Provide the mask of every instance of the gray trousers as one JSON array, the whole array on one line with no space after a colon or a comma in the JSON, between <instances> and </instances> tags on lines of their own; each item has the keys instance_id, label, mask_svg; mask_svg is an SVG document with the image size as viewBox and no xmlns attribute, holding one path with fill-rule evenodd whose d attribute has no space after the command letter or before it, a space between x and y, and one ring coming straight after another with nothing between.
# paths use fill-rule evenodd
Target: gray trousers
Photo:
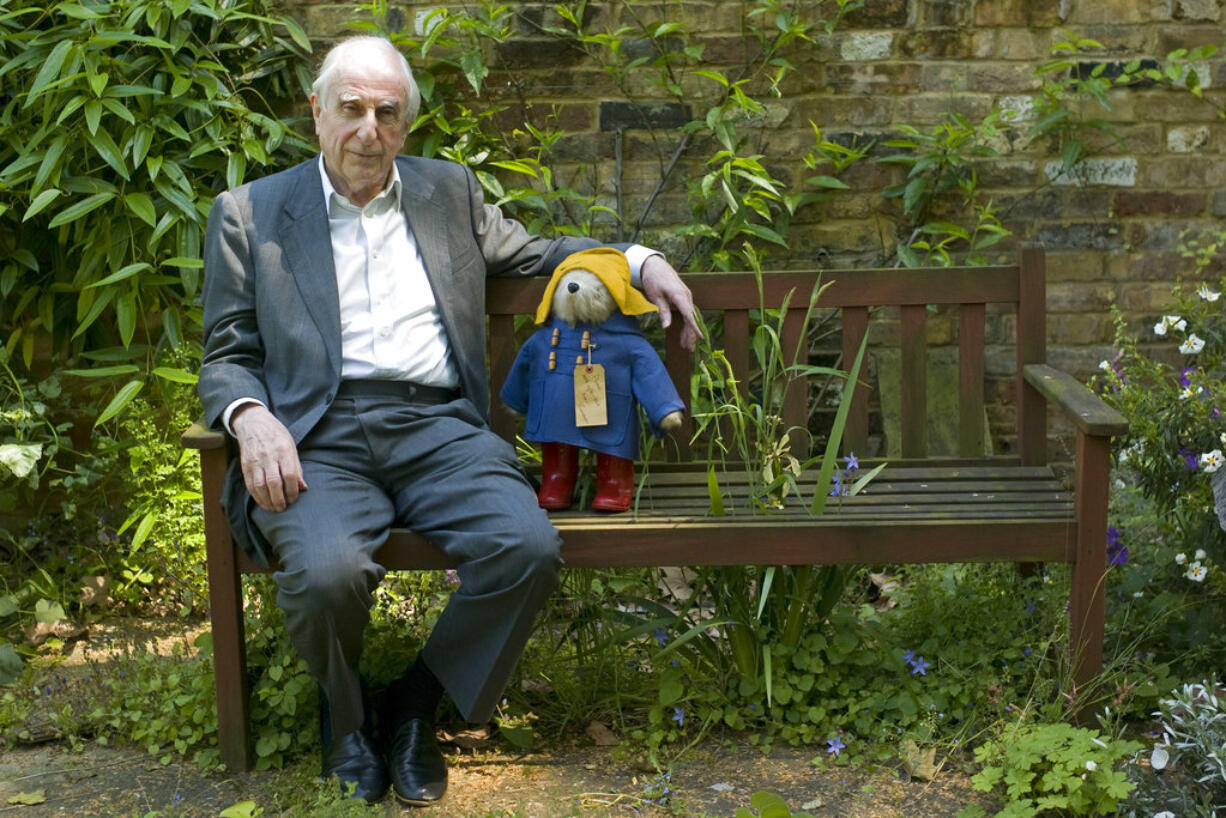
<instances>
[{"instance_id":1,"label":"gray trousers","mask_svg":"<svg viewBox=\"0 0 1226 818\"><path fill-rule=\"evenodd\" d=\"M531 632L533 617L557 586L561 543L519 465L512 447L485 427L479 414L466 398L435 406L411 405L388 397L338 398L315 429L298 446L308 490L283 512L253 511L252 520L273 548L282 568L274 576L290 639L328 696L334 736L357 730L364 720L358 665L373 592L386 571L372 559L393 526L406 526L422 534L458 562L459 582L420 654L468 721L488 721Z\"/></svg>"}]
</instances>

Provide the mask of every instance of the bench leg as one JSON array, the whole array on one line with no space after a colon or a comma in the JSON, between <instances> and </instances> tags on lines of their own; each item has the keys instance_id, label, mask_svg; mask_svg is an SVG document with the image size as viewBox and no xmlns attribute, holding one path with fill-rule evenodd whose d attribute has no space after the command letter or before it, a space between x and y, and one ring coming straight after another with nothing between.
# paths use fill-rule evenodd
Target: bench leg
<instances>
[{"instance_id":1,"label":"bench leg","mask_svg":"<svg viewBox=\"0 0 1226 818\"><path fill-rule=\"evenodd\" d=\"M226 461L224 450L202 450L202 492L206 498L205 519L214 669L218 719L218 742L221 759L229 771L242 772L251 768L250 744L249 695L247 683L241 576L230 531L219 502Z\"/></svg>"},{"instance_id":2,"label":"bench leg","mask_svg":"<svg viewBox=\"0 0 1226 818\"><path fill-rule=\"evenodd\" d=\"M1070 606L1070 642L1072 678L1078 692L1083 691L1101 670L1104 652L1106 563L1106 539L1110 467L1110 438L1090 435L1079 432L1077 438L1075 485L1076 535ZM1087 703L1078 701L1078 709L1084 710Z\"/></svg>"}]
</instances>

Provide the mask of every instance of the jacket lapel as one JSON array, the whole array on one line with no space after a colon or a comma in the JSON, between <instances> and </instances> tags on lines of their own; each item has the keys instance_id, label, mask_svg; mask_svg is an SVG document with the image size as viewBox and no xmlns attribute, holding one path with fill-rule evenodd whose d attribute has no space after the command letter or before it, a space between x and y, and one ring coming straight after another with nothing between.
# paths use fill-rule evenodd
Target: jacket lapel
<instances>
[{"instance_id":1,"label":"jacket lapel","mask_svg":"<svg viewBox=\"0 0 1226 818\"><path fill-rule=\"evenodd\" d=\"M455 337L452 320L454 313L453 305L454 289L448 285L448 277L451 272L451 254L449 243L450 230L442 207L433 200L434 186L431 181L401 162L399 166L402 187L401 206L408 225L417 244L448 337Z\"/></svg>"},{"instance_id":2,"label":"jacket lapel","mask_svg":"<svg viewBox=\"0 0 1226 818\"><path fill-rule=\"evenodd\" d=\"M297 180L287 199L280 230L287 266L310 315L321 335L328 358L338 376L341 366L339 301L328 219L318 163L316 158L301 165Z\"/></svg>"}]
</instances>

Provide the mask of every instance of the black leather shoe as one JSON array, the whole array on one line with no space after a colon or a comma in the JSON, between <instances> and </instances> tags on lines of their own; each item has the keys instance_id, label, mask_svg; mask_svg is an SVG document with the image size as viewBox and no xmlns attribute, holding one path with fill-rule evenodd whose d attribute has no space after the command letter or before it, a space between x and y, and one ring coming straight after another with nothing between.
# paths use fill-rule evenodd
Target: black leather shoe
<instances>
[{"instance_id":1,"label":"black leather shoe","mask_svg":"<svg viewBox=\"0 0 1226 818\"><path fill-rule=\"evenodd\" d=\"M370 804L383 798L389 788L389 783L386 765L370 739L361 729L334 738L331 731L330 709L326 695L321 686L319 690L320 706L320 732L322 752L321 776L326 780L334 775L338 778L343 792L349 793L349 784L353 785L352 798L362 798Z\"/></svg>"},{"instance_id":2,"label":"black leather shoe","mask_svg":"<svg viewBox=\"0 0 1226 818\"><path fill-rule=\"evenodd\" d=\"M447 790L447 773L446 764L435 735L434 726L430 719L418 716L410 716L402 721L394 735L389 753L387 766L394 796L401 802L413 806L429 806L440 800Z\"/></svg>"},{"instance_id":3,"label":"black leather shoe","mask_svg":"<svg viewBox=\"0 0 1226 818\"><path fill-rule=\"evenodd\" d=\"M387 770L383 760L376 751L371 741L360 729L340 736L324 747L321 774L325 779L334 775L338 778L343 792L349 794L349 786L353 785L352 797L361 798L370 803L378 802L387 792L389 785Z\"/></svg>"}]
</instances>

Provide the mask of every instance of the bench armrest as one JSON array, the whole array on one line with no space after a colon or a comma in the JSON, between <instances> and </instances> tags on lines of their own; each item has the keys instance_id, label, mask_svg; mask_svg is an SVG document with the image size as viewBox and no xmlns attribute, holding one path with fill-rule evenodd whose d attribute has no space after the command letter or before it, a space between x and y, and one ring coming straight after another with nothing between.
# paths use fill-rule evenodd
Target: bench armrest
<instances>
[{"instance_id":1,"label":"bench armrest","mask_svg":"<svg viewBox=\"0 0 1226 818\"><path fill-rule=\"evenodd\" d=\"M224 433L208 428L202 422L197 421L181 435L181 445L185 448L204 450L217 449L226 446L227 439Z\"/></svg>"},{"instance_id":2,"label":"bench armrest","mask_svg":"<svg viewBox=\"0 0 1226 818\"><path fill-rule=\"evenodd\" d=\"M1082 433L1097 436L1112 436L1124 434L1128 429L1128 423L1120 412L1107 404L1087 387L1067 373L1042 364L1028 364L1023 367L1023 376L1027 382L1043 395L1047 401L1059 407Z\"/></svg>"}]
</instances>

